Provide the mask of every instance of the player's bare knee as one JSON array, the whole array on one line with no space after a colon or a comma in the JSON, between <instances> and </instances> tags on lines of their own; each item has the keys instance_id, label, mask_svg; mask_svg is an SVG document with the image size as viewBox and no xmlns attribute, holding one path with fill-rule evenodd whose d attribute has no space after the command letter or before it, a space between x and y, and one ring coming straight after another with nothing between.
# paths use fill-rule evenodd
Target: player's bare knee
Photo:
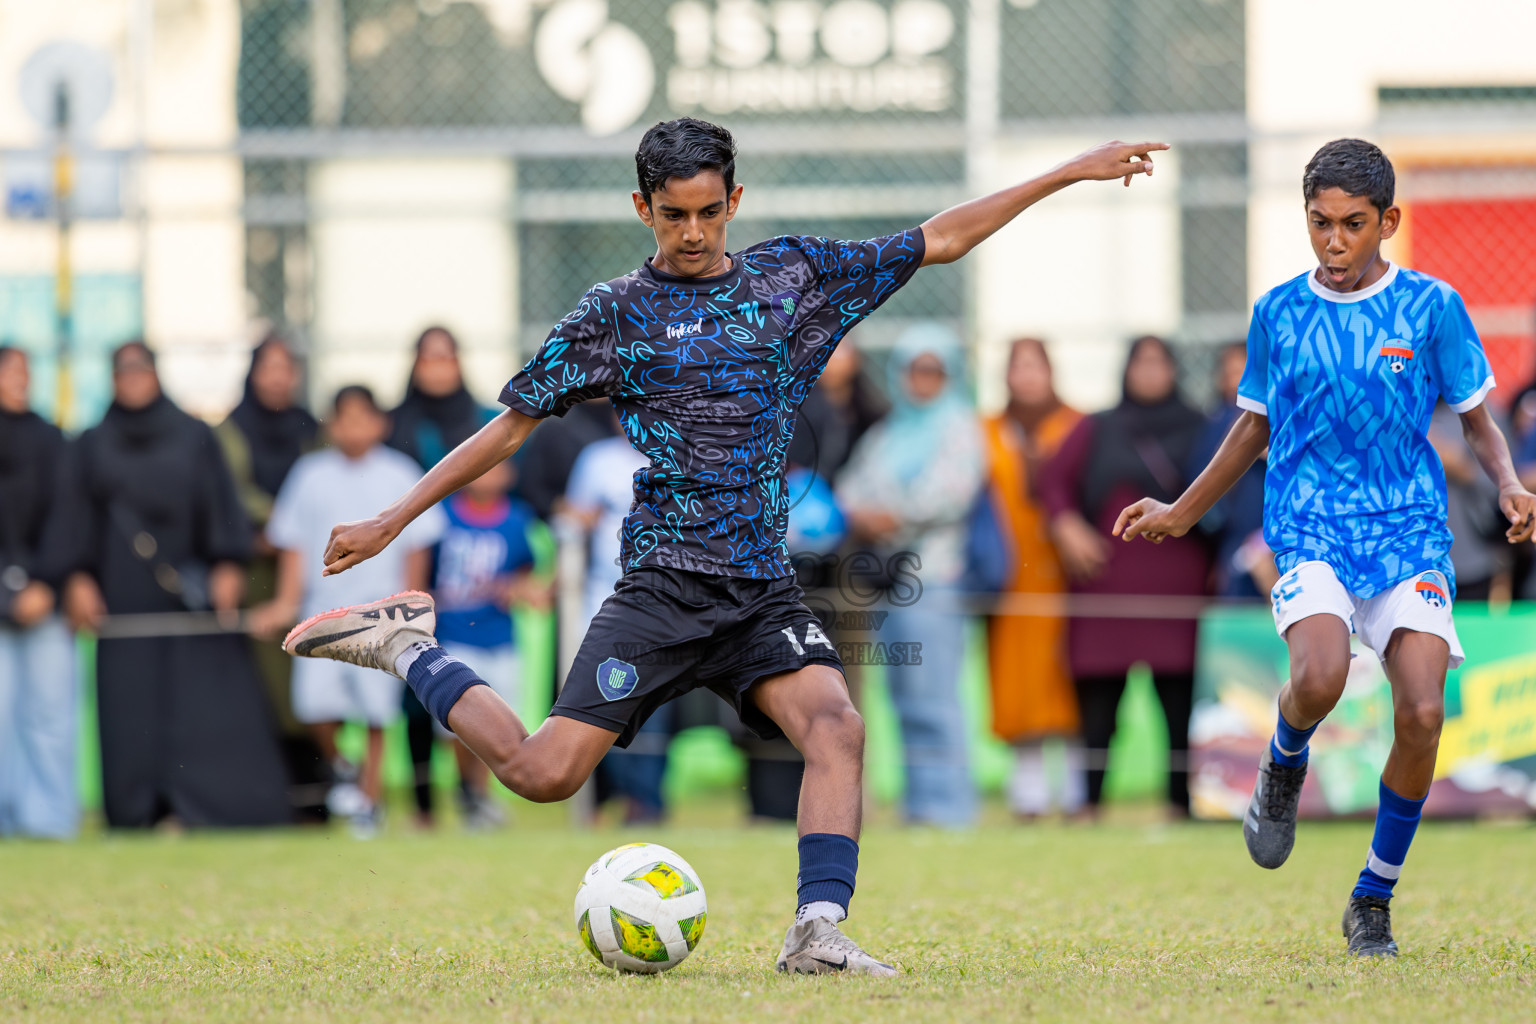
<instances>
[{"instance_id":1,"label":"player's bare knee","mask_svg":"<svg viewBox=\"0 0 1536 1024\"><path fill-rule=\"evenodd\" d=\"M862 718L850 702L815 711L808 722L802 754L809 760L862 759L865 737L865 726Z\"/></svg>"},{"instance_id":2,"label":"player's bare knee","mask_svg":"<svg viewBox=\"0 0 1536 1024\"><path fill-rule=\"evenodd\" d=\"M1326 651L1310 651L1299 657L1294 653L1290 683L1292 698L1298 706L1320 717L1330 711L1342 694L1348 674L1349 658L1347 649L1341 653Z\"/></svg>"},{"instance_id":3,"label":"player's bare knee","mask_svg":"<svg viewBox=\"0 0 1536 1024\"><path fill-rule=\"evenodd\" d=\"M1431 746L1437 743L1445 717L1443 700L1436 695L1400 703L1395 710L1395 737L1397 742L1417 746Z\"/></svg>"},{"instance_id":4,"label":"player's bare knee","mask_svg":"<svg viewBox=\"0 0 1536 1024\"><path fill-rule=\"evenodd\" d=\"M497 761L491 765L493 773L500 782L515 794L536 803L555 802L569 798L579 789L583 781L575 772L527 757L514 755Z\"/></svg>"}]
</instances>

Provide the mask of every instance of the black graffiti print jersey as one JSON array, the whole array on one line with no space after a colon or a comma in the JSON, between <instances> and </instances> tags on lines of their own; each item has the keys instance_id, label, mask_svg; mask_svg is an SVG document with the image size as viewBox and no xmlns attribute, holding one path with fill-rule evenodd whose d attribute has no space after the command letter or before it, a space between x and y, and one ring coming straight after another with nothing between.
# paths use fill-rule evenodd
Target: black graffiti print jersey
<instances>
[{"instance_id":1,"label":"black graffiti print jersey","mask_svg":"<svg viewBox=\"0 0 1536 1024\"><path fill-rule=\"evenodd\" d=\"M647 565L747 578L777 578L792 575L784 540L789 501L784 480L785 455L799 408L839 340L908 281L923 259L924 241L920 228L860 242L798 236L777 237L730 256L732 269L717 277L688 279L659 272L650 265L590 289L576 309L557 324L532 359L504 388L500 402L531 417L561 415L577 402L607 395L618 410L624 433L650 464L635 475L635 500L621 533L623 569Z\"/></svg>"}]
</instances>

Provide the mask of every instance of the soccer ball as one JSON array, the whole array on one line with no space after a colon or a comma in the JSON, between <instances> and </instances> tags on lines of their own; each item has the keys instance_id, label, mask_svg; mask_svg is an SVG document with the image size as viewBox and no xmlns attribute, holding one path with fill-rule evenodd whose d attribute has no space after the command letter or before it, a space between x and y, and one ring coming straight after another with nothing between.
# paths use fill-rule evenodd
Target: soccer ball
<instances>
[{"instance_id":1,"label":"soccer ball","mask_svg":"<svg viewBox=\"0 0 1536 1024\"><path fill-rule=\"evenodd\" d=\"M702 937L706 919L706 895L695 871L672 850L654 844L632 843L607 851L586 872L576 894L574 910L577 930L586 948L602 963L618 970L639 973L656 973L674 968L689 956Z\"/></svg>"}]
</instances>

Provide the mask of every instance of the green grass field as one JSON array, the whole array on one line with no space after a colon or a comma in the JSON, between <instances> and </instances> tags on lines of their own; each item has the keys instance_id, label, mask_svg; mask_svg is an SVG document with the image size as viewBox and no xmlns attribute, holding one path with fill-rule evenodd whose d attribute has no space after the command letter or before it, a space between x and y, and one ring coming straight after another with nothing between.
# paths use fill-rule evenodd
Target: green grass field
<instances>
[{"instance_id":1,"label":"green grass field","mask_svg":"<svg viewBox=\"0 0 1536 1024\"><path fill-rule=\"evenodd\" d=\"M1305 825L1292 862L1274 874L1249 864L1236 826L1115 824L1097 828L995 824L964 835L875 827L866 836L850 935L905 969L898 980L781 977L771 967L792 907L795 842L791 830L689 823L661 829L572 832L558 809L521 808L518 828L493 836L394 831L371 843L354 842L340 829L265 835L90 837L72 845L0 844L0 1020L650 1021L1167 1020L1530 1020L1536 1013L1532 832L1525 826L1426 825L1419 833L1395 910L1402 957L1395 962L1353 962L1344 956L1337 921L1369 836L1365 824ZM683 852L703 877L711 906L708 929L696 954L679 969L657 977L621 976L598 965L575 938L570 905L581 872L605 848L641 837Z\"/></svg>"}]
</instances>

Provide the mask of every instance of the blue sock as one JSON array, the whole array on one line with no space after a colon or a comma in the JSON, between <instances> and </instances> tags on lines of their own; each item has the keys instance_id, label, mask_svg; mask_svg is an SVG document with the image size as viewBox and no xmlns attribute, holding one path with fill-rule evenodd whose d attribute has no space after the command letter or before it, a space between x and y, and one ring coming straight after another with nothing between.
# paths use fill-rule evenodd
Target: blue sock
<instances>
[{"instance_id":1,"label":"blue sock","mask_svg":"<svg viewBox=\"0 0 1536 1024\"><path fill-rule=\"evenodd\" d=\"M1410 800L1394 792L1383 782L1380 786L1379 804L1374 833L1365 868L1361 872L1352 896L1366 895L1390 899L1421 817L1424 799Z\"/></svg>"},{"instance_id":2,"label":"blue sock","mask_svg":"<svg viewBox=\"0 0 1536 1024\"><path fill-rule=\"evenodd\" d=\"M423 641L414 645L418 653L407 669L406 681L422 704L444 728L448 728L447 721L449 712L466 691L476 685L486 685L465 663L447 654L438 644Z\"/></svg>"},{"instance_id":3,"label":"blue sock","mask_svg":"<svg viewBox=\"0 0 1536 1024\"><path fill-rule=\"evenodd\" d=\"M821 901L839 904L846 915L854 890L858 859L858 842L848 837L835 834L815 833L801 836L798 843L799 859L799 873L797 879L797 897L799 906Z\"/></svg>"},{"instance_id":4,"label":"blue sock","mask_svg":"<svg viewBox=\"0 0 1536 1024\"><path fill-rule=\"evenodd\" d=\"M1271 755L1274 762L1293 767L1305 764L1308 759L1308 742L1322 720L1306 729L1298 729L1290 725L1281 712L1277 717L1276 730L1271 742Z\"/></svg>"}]
</instances>

